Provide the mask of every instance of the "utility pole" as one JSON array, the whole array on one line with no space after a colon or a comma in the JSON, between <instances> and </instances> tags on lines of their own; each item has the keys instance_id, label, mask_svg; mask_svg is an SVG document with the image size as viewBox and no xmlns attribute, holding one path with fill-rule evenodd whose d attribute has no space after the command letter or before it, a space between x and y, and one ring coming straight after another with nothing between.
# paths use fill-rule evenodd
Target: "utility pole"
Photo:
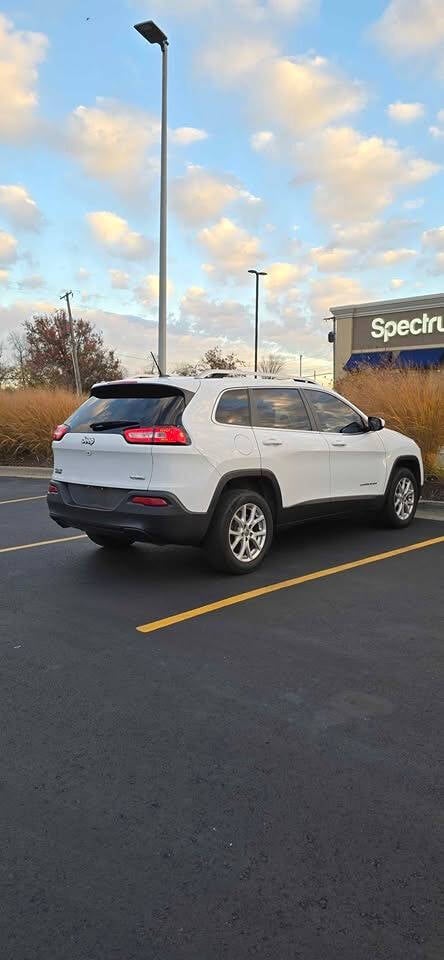
<instances>
[{"instance_id":1,"label":"utility pole","mask_svg":"<svg viewBox=\"0 0 444 960\"><path fill-rule=\"evenodd\" d=\"M67 306L69 328L71 348L75 383L76 391L79 396L82 394L82 388L80 372L78 361L77 346L74 334L73 321L71 310L70 298L73 294L71 289L59 298L66 300Z\"/></svg>"},{"instance_id":2,"label":"utility pole","mask_svg":"<svg viewBox=\"0 0 444 960\"><path fill-rule=\"evenodd\" d=\"M299 377L302 378L302 364L303 354L299 354Z\"/></svg>"}]
</instances>

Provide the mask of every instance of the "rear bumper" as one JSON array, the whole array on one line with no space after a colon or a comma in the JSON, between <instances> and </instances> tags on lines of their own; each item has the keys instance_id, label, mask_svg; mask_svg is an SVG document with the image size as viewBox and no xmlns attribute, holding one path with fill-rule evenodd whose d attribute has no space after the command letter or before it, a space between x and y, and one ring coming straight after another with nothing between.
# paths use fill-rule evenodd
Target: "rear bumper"
<instances>
[{"instance_id":1,"label":"rear bumper","mask_svg":"<svg viewBox=\"0 0 444 960\"><path fill-rule=\"evenodd\" d=\"M162 544L172 544L196 546L202 543L209 526L209 515L189 512L177 499L162 491L147 491L147 495L166 499L169 505L165 507L148 507L132 503L130 497L142 494L140 490L127 490L118 505L110 509L105 509L75 504L70 495L68 484L55 481L59 490L59 494L48 494L47 501L50 516L60 527L104 534L129 535L138 541Z\"/></svg>"}]
</instances>

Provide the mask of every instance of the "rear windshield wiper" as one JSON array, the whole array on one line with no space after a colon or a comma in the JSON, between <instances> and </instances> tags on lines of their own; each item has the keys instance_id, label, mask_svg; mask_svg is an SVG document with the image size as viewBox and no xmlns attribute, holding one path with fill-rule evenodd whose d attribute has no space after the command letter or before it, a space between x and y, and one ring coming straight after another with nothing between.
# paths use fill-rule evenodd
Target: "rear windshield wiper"
<instances>
[{"instance_id":1,"label":"rear windshield wiper","mask_svg":"<svg viewBox=\"0 0 444 960\"><path fill-rule=\"evenodd\" d=\"M140 426L140 422L133 420L110 420L106 421L100 421L91 423L90 426L93 431L98 431L115 428L122 427L135 427Z\"/></svg>"}]
</instances>

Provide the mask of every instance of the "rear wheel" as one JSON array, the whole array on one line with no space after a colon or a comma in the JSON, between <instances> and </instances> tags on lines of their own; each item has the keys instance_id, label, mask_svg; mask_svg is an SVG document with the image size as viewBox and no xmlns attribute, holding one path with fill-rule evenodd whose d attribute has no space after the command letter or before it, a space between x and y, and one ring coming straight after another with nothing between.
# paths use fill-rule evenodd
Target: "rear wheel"
<instances>
[{"instance_id":1,"label":"rear wheel","mask_svg":"<svg viewBox=\"0 0 444 960\"><path fill-rule=\"evenodd\" d=\"M382 518L386 526L398 528L408 526L412 521L415 515L419 494L419 488L417 480L414 474L406 467L400 467L394 474L390 483L388 493L382 514Z\"/></svg>"},{"instance_id":2,"label":"rear wheel","mask_svg":"<svg viewBox=\"0 0 444 960\"><path fill-rule=\"evenodd\" d=\"M255 569L261 564L269 549L273 538L273 515L269 504L262 495L254 491L227 491L220 499L206 542L206 551L211 564L220 571L238 574L245 574Z\"/></svg>"},{"instance_id":3,"label":"rear wheel","mask_svg":"<svg viewBox=\"0 0 444 960\"><path fill-rule=\"evenodd\" d=\"M101 547L115 550L116 549L124 549L129 547L135 542L132 537L123 535L112 535L95 533L87 531L87 535L91 541Z\"/></svg>"}]
</instances>

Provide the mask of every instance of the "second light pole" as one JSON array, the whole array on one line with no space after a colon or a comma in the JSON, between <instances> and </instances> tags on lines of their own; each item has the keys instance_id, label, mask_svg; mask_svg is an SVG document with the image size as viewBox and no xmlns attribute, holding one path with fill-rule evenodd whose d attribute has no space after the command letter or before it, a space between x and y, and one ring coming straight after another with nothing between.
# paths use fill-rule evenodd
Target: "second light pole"
<instances>
[{"instance_id":1,"label":"second light pole","mask_svg":"<svg viewBox=\"0 0 444 960\"><path fill-rule=\"evenodd\" d=\"M161 172L160 195L160 223L159 254L159 316L158 339L158 362L162 375L166 375L166 334L167 312L167 134L167 119L168 39L161 29L152 21L135 24L135 29L150 43L159 45L162 52L162 110L161 133Z\"/></svg>"},{"instance_id":2,"label":"second light pole","mask_svg":"<svg viewBox=\"0 0 444 960\"><path fill-rule=\"evenodd\" d=\"M251 269L247 271L256 276L256 286L255 309L255 335L254 358L254 372L257 373L258 367L258 342L259 320L259 276L267 276L267 273L263 271L259 271L255 269Z\"/></svg>"}]
</instances>

